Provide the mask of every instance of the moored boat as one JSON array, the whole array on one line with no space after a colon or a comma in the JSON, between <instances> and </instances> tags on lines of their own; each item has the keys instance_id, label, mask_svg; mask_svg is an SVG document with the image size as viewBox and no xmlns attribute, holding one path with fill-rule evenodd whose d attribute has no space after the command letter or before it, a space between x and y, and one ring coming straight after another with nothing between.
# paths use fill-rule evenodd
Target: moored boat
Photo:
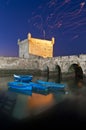
<instances>
[{"instance_id":1,"label":"moored boat","mask_svg":"<svg viewBox=\"0 0 86 130\"><path fill-rule=\"evenodd\" d=\"M32 91L30 90L26 91L28 90L23 90L23 91L18 89L8 88L8 90L15 93L22 94L30 96L32 96Z\"/></svg>"},{"instance_id":2,"label":"moored boat","mask_svg":"<svg viewBox=\"0 0 86 130\"><path fill-rule=\"evenodd\" d=\"M15 75L14 73L13 77L14 75L14 81L20 82L24 82L27 83L31 81L32 81L33 76L31 75Z\"/></svg>"},{"instance_id":3,"label":"moored boat","mask_svg":"<svg viewBox=\"0 0 86 130\"><path fill-rule=\"evenodd\" d=\"M40 90L46 90L48 89L44 86L40 84L32 82L26 83L22 82L18 82L14 81L15 82L8 82L8 86L11 88L20 90L24 91L29 90L33 90L31 89L35 90L33 89Z\"/></svg>"},{"instance_id":4,"label":"moored boat","mask_svg":"<svg viewBox=\"0 0 86 130\"><path fill-rule=\"evenodd\" d=\"M52 82L48 82L41 80L37 80L36 82L40 84L49 88L51 88L64 89L65 87L65 85L63 84Z\"/></svg>"},{"instance_id":5,"label":"moored boat","mask_svg":"<svg viewBox=\"0 0 86 130\"><path fill-rule=\"evenodd\" d=\"M47 91L48 90L47 87L43 86L43 85L38 83L30 82L30 84L31 84L33 89L46 90Z\"/></svg>"},{"instance_id":6,"label":"moored boat","mask_svg":"<svg viewBox=\"0 0 86 130\"><path fill-rule=\"evenodd\" d=\"M18 82L12 81L14 82L8 82L8 87L11 88L23 91L31 91L32 89L32 85L28 83Z\"/></svg>"}]
</instances>

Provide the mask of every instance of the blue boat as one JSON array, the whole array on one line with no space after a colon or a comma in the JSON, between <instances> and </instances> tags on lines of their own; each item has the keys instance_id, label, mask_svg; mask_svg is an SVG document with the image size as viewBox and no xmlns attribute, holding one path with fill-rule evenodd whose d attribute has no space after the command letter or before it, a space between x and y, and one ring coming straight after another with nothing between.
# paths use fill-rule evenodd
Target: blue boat
<instances>
[{"instance_id":1,"label":"blue boat","mask_svg":"<svg viewBox=\"0 0 86 130\"><path fill-rule=\"evenodd\" d=\"M8 82L8 87L11 88L23 91L31 91L32 89L32 85L28 83L18 82L12 81L14 82Z\"/></svg>"},{"instance_id":2,"label":"blue boat","mask_svg":"<svg viewBox=\"0 0 86 130\"><path fill-rule=\"evenodd\" d=\"M8 88L8 90L15 93L22 94L30 96L32 96L32 91L26 91L28 90L23 91L18 89Z\"/></svg>"},{"instance_id":3,"label":"blue boat","mask_svg":"<svg viewBox=\"0 0 86 130\"><path fill-rule=\"evenodd\" d=\"M46 88L51 88L64 89L65 87L65 85L63 84L52 82L48 82L41 80L37 80L36 82L42 85L48 87Z\"/></svg>"},{"instance_id":4,"label":"blue boat","mask_svg":"<svg viewBox=\"0 0 86 130\"><path fill-rule=\"evenodd\" d=\"M47 91L48 90L47 87L43 86L44 85L37 83L32 82L28 83L33 86L31 87L34 89L40 90L44 90Z\"/></svg>"},{"instance_id":5,"label":"blue boat","mask_svg":"<svg viewBox=\"0 0 86 130\"><path fill-rule=\"evenodd\" d=\"M34 89L33 90L35 89L36 90L46 90L48 89L44 86L40 84L32 82L26 83L22 82L18 82L14 81L15 82L8 82L8 86L11 88L20 90L25 91Z\"/></svg>"},{"instance_id":6,"label":"blue boat","mask_svg":"<svg viewBox=\"0 0 86 130\"><path fill-rule=\"evenodd\" d=\"M32 81L33 76L31 75L15 75L14 73L14 81L21 82L30 83L28 82Z\"/></svg>"},{"instance_id":7,"label":"blue boat","mask_svg":"<svg viewBox=\"0 0 86 130\"><path fill-rule=\"evenodd\" d=\"M53 82L49 82L41 80L36 80L37 83L46 84L52 84L50 85L55 84L57 83Z\"/></svg>"},{"instance_id":8,"label":"blue boat","mask_svg":"<svg viewBox=\"0 0 86 130\"><path fill-rule=\"evenodd\" d=\"M48 89L42 90L37 89L33 89L32 92L38 94L44 95L48 95L49 93Z\"/></svg>"}]
</instances>

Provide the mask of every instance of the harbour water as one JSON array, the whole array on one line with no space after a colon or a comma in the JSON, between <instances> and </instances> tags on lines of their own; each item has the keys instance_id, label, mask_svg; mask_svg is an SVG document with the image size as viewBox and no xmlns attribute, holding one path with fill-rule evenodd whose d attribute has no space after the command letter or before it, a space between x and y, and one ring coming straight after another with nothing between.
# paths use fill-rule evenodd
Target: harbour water
<instances>
[{"instance_id":1,"label":"harbour water","mask_svg":"<svg viewBox=\"0 0 86 130\"><path fill-rule=\"evenodd\" d=\"M72 78L61 81L61 83L65 84L67 88L65 91L63 91L53 90L49 92L42 91L29 91L26 93L22 93L15 91L9 90L8 87L7 83L14 80L13 77L0 77L0 113L5 114L9 117L12 117L16 119L21 120L28 118L33 117L36 115L38 115L43 112L49 110L49 109L54 107L55 105L59 106L59 104L63 103L63 108L64 110L65 106L66 103L68 107L68 103L69 103L72 108L74 106L71 106L74 100L74 104L76 101L77 109L78 113L81 115L86 115L86 108L85 104L82 103L85 102L86 94L86 83L80 84L78 84L78 87L74 82ZM41 79L45 81L52 81L56 82L56 78L48 79L45 77L40 77L34 76L33 79L34 83L37 79ZM71 101L72 103L70 103ZM84 110L84 114L83 112Z\"/></svg>"}]
</instances>

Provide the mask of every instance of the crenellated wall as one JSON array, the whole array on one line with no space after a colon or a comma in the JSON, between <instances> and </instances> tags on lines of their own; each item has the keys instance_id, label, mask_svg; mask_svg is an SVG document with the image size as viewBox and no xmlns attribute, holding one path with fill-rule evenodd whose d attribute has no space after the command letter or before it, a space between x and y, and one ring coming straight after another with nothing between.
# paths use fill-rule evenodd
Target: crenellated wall
<instances>
[{"instance_id":1,"label":"crenellated wall","mask_svg":"<svg viewBox=\"0 0 86 130\"><path fill-rule=\"evenodd\" d=\"M29 32L27 39L23 40L18 39L19 51L19 57L22 58L29 58L33 57L34 58L36 56L40 56L45 58L48 57L53 57L53 47L55 40L53 36L52 39L53 40L49 40L41 39L33 38Z\"/></svg>"},{"instance_id":2,"label":"crenellated wall","mask_svg":"<svg viewBox=\"0 0 86 130\"><path fill-rule=\"evenodd\" d=\"M53 48L54 40L55 40L53 37L51 41L42 39L32 38L30 33L29 35L28 33L28 38L29 48L29 52L27 53L39 56L46 58L47 57L53 57Z\"/></svg>"}]
</instances>

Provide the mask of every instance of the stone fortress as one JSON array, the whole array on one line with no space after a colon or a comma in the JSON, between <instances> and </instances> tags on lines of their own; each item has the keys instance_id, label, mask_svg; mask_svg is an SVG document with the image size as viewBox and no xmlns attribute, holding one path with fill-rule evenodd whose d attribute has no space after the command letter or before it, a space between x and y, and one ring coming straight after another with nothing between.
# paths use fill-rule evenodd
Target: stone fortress
<instances>
[{"instance_id":1,"label":"stone fortress","mask_svg":"<svg viewBox=\"0 0 86 130\"><path fill-rule=\"evenodd\" d=\"M75 55L69 56L63 56L53 57L53 46L55 42L55 40L53 37L51 41L43 39L43 40L41 39L33 38L29 32L27 39L26 39L22 41L18 39L19 51L19 57L0 57L0 70L9 70L9 73L12 70L14 70L13 74L15 71L16 70L22 70L20 71L27 70L38 70L38 72L41 71L45 71L48 66L50 72L52 72L56 70L56 69L61 71L63 73L67 73L69 72L69 68L74 65L74 66L80 66L82 70L84 75L86 76L86 54Z\"/></svg>"},{"instance_id":2,"label":"stone fortress","mask_svg":"<svg viewBox=\"0 0 86 130\"><path fill-rule=\"evenodd\" d=\"M33 58L37 56L39 56L45 58L49 57L53 57L53 49L54 39L55 41L54 36L51 41L47 40L38 39L36 38L32 38L30 32L28 35L28 38L22 41L18 40L19 50L19 57L24 58L32 58L33 56Z\"/></svg>"}]
</instances>

